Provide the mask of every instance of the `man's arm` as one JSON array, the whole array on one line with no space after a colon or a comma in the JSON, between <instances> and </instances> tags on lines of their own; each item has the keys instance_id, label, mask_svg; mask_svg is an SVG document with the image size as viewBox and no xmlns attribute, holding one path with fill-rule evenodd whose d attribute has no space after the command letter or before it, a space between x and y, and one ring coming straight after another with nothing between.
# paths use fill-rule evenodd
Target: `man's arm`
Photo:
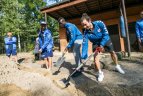
<instances>
[{"instance_id":1,"label":"man's arm","mask_svg":"<svg viewBox=\"0 0 143 96\"><path fill-rule=\"evenodd\" d=\"M17 39L15 38L17 37L12 37L12 38L11 42L8 38L8 37L4 39L5 43L5 44L9 45L12 44L16 44Z\"/></svg>"},{"instance_id":2,"label":"man's arm","mask_svg":"<svg viewBox=\"0 0 143 96\"><path fill-rule=\"evenodd\" d=\"M17 40L16 37L12 37L12 43L15 44L16 44Z\"/></svg>"},{"instance_id":3,"label":"man's arm","mask_svg":"<svg viewBox=\"0 0 143 96\"><path fill-rule=\"evenodd\" d=\"M74 30L74 27L69 27L67 30L70 34L71 37L69 42L67 46L67 48L71 48L74 43L74 42L76 38L76 30Z\"/></svg>"},{"instance_id":4,"label":"man's arm","mask_svg":"<svg viewBox=\"0 0 143 96\"><path fill-rule=\"evenodd\" d=\"M45 35L44 41L45 41L41 48L43 50L48 46L49 42L50 41L52 37L50 32L46 34Z\"/></svg>"},{"instance_id":5,"label":"man's arm","mask_svg":"<svg viewBox=\"0 0 143 96\"><path fill-rule=\"evenodd\" d=\"M103 38L102 39L100 43L101 48L102 47L105 46L105 45L110 38L109 35L108 31L105 24L101 21L99 21L98 24L101 30Z\"/></svg>"},{"instance_id":6,"label":"man's arm","mask_svg":"<svg viewBox=\"0 0 143 96\"><path fill-rule=\"evenodd\" d=\"M136 30L136 35L138 39L139 42L141 42L140 37L140 32L138 23L136 21L136 26L135 24Z\"/></svg>"}]
</instances>

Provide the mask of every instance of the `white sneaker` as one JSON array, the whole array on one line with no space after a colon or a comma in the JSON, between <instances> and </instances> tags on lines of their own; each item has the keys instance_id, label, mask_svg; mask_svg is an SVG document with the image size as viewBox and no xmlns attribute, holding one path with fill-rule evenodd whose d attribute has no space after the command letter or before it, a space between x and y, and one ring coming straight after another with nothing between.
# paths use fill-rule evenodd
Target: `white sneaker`
<instances>
[{"instance_id":1,"label":"white sneaker","mask_svg":"<svg viewBox=\"0 0 143 96\"><path fill-rule=\"evenodd\" d=\"M100 74L99 72L98 79L99 82L103 81L104 75L102 71Z\"/></svg>"},{"instance_id":2,"label":"white sneaker","mask_svg":"<svg viewBox=\"0 0 143 96\"><path fill-rule=\"evenodd\" d=\"M49 71L47 72L51 72L51 68L46 69Z\"/></svg>"},{"instance_id":3,"label":"white sneaker","mask_svg":"<svg viewBox=\"0 0 143 96\"><path fill-rule=\"evenodd\" d=\"M120 73L123 74L125 74L124 70L122 69L120 65L117 65L115 69Z\"/></svg>"}]
</instances>

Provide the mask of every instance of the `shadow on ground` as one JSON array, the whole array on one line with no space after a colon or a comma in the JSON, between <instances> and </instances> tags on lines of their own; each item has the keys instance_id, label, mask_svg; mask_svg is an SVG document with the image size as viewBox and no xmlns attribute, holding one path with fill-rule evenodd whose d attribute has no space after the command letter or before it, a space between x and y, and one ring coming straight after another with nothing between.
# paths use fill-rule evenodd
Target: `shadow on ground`
<instances>
[{"instance_id":1,"label":"shadow on ground","mask_svg":"<svg viewBox=\"0 0 143 96\"><path fill-rule=\"evenodd\" d=\"M70 82L74 83L75 86L79 94L79 96L85 96L83 95L88 96L111 96L110 92L107 91L109 90L107 90L95 80L93 80L90 78L81 73L79 74L78 74L72 77ZM76 65L73 65L69 62L64 62L63 66L61 66L67 69L68 69L70 74L74 71L71 69L76 67ZM56 74L61 72L59 70L57 73L57 71L52 74L54 75L58 75ZM97 75L91 74L95 76ZM66 76L65 78L67 78Z\"/></svg>"},{"instance_id":2,"label":"shadow on ground","mask_svg":"<svg viewBox=\"0 0 143 96\"><path fill-rule=\"evenodd\" d=\"M122 75L116 72L114 72L113 68L112 71L109 67L110 70L109 70L105 68L103 69L106 70L111 71L112 73L112 74L117 75L118 78L122 80L123 79L129 82L127 83L119 84L113 83L109 84L105 82L106 83L101 83L97 82L96 78L93 79L92 77L97 77L95 73L94 71L93 73L94 68L89 65L84 65L84 68L88 69L83 71L85 73L93 76L88 76L86 75L82 73L77 76L71 78L70 82L74 84L77 90L79 96L143 96L143 82L138 81L138 83L134 83L132 82L137 82L137 78L140 79L142 79L142 73L140 74L136 73L136 71L131 70L133 69L128 68L126 68L130 66L126 66L125 70L127 71L126 75ZM77 67L69 62L64 62L63 67L67 69L68 69L70 74L74 71L71 69ZM132 60L124 59L122 63L124 62L124 61L133 63L134 64L135 62L140 64L137 65L140 67L142 63L143 62L136 62L136 60ZM53 75L57 75L60 74L60 70L53 73ZM138 74L138 78L132 76L135 75ZM113 82L115 82L114 79ZM109 65L112 66L114 65Z\"/></svg>"},{"instance_id":3,"label":"shadow on ground","mask_svg":"<svg viewBox=\"0 0 143 96\"><path fill-rule=\"evenodd\" d=\"M20 58L22 59L18 59L18 63L22 63L25 59L26 58Z\"/></svg>"}]
</instances>

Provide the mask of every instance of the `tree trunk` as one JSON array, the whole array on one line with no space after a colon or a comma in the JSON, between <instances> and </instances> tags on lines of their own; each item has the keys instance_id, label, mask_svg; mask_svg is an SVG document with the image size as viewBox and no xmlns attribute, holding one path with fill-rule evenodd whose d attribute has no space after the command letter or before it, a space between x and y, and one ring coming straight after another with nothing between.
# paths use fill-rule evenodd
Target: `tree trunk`
<instances>
[{"instance_id":1,"label":"tree trunk","mask_svg":"<svg viewBox=\"0 0 143 96\"><path fill-rule=\"evenodd\" d=\"M21 47L20 36L18 32L18 44L19 52L21 52Z\"/></svg>"},{"instance_id":2,"label":"tree trunk","mask_svg":"<svg viewBox=\"0 0 143 96\"><path fill-rule=\"evenodd\" d=\"M26 42L24 42L24 52L28 51L26 49Z\"/></svg>"}]
</instances>

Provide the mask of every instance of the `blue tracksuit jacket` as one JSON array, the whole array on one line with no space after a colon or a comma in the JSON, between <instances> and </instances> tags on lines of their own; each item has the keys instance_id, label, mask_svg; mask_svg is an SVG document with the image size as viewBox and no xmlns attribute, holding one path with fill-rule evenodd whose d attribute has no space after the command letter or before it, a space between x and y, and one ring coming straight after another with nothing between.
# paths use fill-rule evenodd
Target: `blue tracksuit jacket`
<instances>
[{"instance_id":1,"label":"blue tracksuit jacket","mask_svg":"<svg viewBox=\"0 0 143 96\"><path fill-rule=\"evenodd\" d=\"M142 41L143 43L143 19L141 19L137 21L136 24L136 35L138 39L139 37Z\"/></svg>"},{"instance_id":2,"label":"blue tracksuit jacket","mask_svg":"<svg viewBox=\"0 0 143 96\"><path fill-rule=\"evenodd\" d=\"M11 50L15 49L16 51L16 41L17 41L16 37L12 37L10 38L6 36L4 39L5 43L5 47L7 51L9 48L9 46L12 46L12 49Z\"/></svg>"},{"instance_id":3,"label":"blue tracksuit jacket","mask_svg":"<svg viewBox=\"0 0 143 96\"><path fill-rule=\"evenodd\" d=\"M43 51L48 50L46 51L52 50L53 46L53 39L51 33L52 32L48 29L45 29L44 32L39 32L39 40L38 38L39 42L40 47L39 45L40 49L42 49Z\"/></svg>"},{"instance_id":4,"label":"blue tracksuit jacket","mask_svg":"<svg viewBox=\"0 0 143 96\"><path fill-rule=\"evenodd\" d=\"M82 48L82 59L86 59L88 56L88 41L89 39L91 43L92 42L94 45L103 46L103 48L109 39L110 41L110 39L107 28L106 28L105 24L101 21L96 21L92 22L92 23L94 27L93 31L88 30L86 29L84 30L84 34Z\"/></svg>"},{"instance_id":5,"label":"blue tracksuit jacket","mask_svg":"<svg viewBox=\"0 0 143 96\"><path fill-rule=\"evenodd\" d=\"M82 34L79 30L74 24L70 23L66 23L64 26L66 29L68 39L69 37L69 42L67 46L67 48L71 48L73 45L75 40L82 39L83 39L83 38Z\"/></svg>"}]
</instances>

